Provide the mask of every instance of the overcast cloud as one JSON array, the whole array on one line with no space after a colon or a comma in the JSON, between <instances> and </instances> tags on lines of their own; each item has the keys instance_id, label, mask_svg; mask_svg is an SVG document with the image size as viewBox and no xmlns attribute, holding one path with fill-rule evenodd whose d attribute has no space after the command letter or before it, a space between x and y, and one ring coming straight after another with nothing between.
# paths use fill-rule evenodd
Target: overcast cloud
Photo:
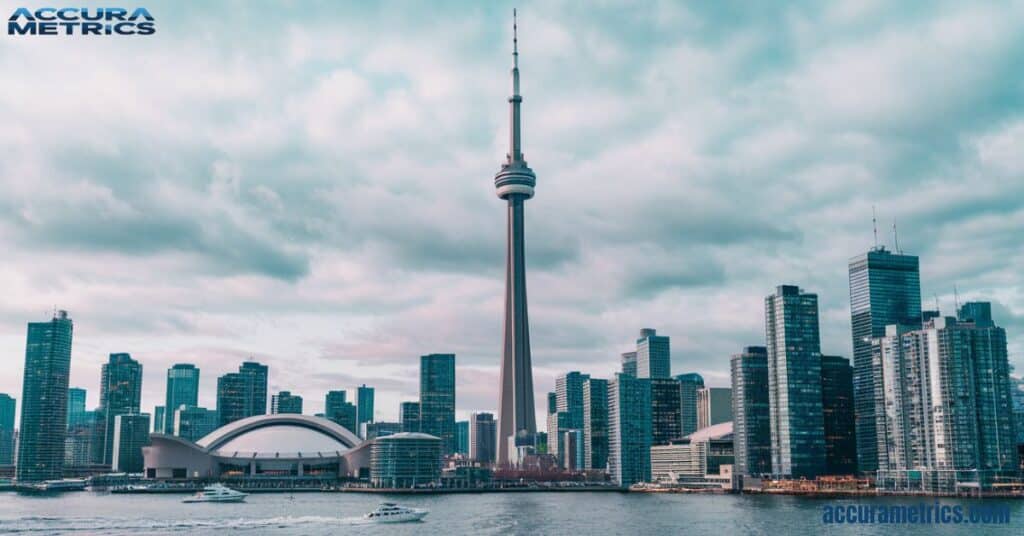
<instances>
[{"instance_id":1,"label":"overcast cloud","mask_svg":"<svg viewBox=\"0 0 1024 536\"><path fill-rule=\"evenodd\" d=\"M307 414L322 410L324 392L365 382L378 388L377 419L397 419L397 402L418 397L418 355L434 352L457 353L459 412L495 409L503 291L504 211L491 182L506 150L511 2L189 3L145 2L157 21L157 34L144 38L4 37L0 52L0 252L0 360L0 390L20 397L26 322L47 319L53 307L68 309L76 323L71 384L89 389L89 406L97 404L100 366L110 352L129 352L145 366L143 409L163 403L165 369L177 362L194 362L202 369L201 404L214 407L216 378L250 357L270 365L270 391L288 389L305 397ZM1024 75L1024 2L888 2L856 0L830 3L672 2L519 2L525 156L538 175L537 196L527 204L527 265L538 412L557 374L574 369L609 377L642 326L671 336L673 373L698 371L713 385L728 385L728 357L746 345L763 344L763 297L782 283L819 293L824 352L850 356L847 260L872 246L871 206L877 206L880 240L891 245L894 220L902 249L921 257L923 303L952 315L954 284L961 300L991 300L998 323L1008 329L1012 364L1024 368Z\"/></svg>"}]
</instances>

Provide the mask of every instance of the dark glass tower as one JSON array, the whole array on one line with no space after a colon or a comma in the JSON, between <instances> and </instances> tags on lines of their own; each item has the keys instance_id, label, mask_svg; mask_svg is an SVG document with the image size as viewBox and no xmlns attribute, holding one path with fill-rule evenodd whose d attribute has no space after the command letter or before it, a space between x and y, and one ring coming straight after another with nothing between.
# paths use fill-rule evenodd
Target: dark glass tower
<instances>
[{"instance_id":1,"label":"dark glass tower","mask_svg":"<svg viewBox=\"0 0 1024 536\"><path fill-rule=\"evenodd\" d=\"M22 397L21 422L19 432L16 478L20 481L38 481L62 478L67 412L67 401L73 327L72 321L65 311L59 311L50 322L28 323L26 351Z\"/></svg>"},{"instance_id":2,"label":"dark glass tower","mask_svg":"<svg viewBox=\"0 0 1024 536\"><path fill-rule=\"evenodd\" d=\"M455 445L455 354L429 354L421 357L420 384L420 432L436 436L442 439L442 454L454 453Z\"/></svg>"},{"instance_id":3,"label":"dark glass tower","mask_svg":"<svg viewBox=\"0 0 1024 536\"><path fill-rule=\"evenodd\" d=\"M822 356L821 375L823 406L823 416L826 447L826 462L828 475L851 475L856 473L856 443L854 427L853 370L848 359L837 356Z\"/></svg>"},{"instance_id":4,"label":"dark glass tower","mask_svg":"<svg viewBox=\"0 0 1024 536\"><path fill-rule=\"evenodd\" d=\"M588 470L597 469L606 469L608 458L608 381L603 379L588 378L583 385L583 403L584 409L583 424L584 446L584 459L583 468Z\"/></svg>"},{"instance_id":5,"label":"dark glass tower","mask_svg":"<svg viewBox=\"0 0 1024 536\"><path fill-rule=\"evenodd\" d=\"M68 416L67 425L69 429L83 422L86 412L86 403L87 391L82 388L71 387L68 391Z\"/></svg>"},{"instance_id":6,"label":"dark glass tower","mask_svg":"<svg viewBox=\"0 0 1024 536\"><path fill-rule=\"evenodd\" d=\"M420 402L410 401L400 403L400 423L402 432L420 432Z\"/></svg>"},{"instance_id":7,"label":"dark glass tower","mask_svg":"<svg viewBox=\"0 0 1024 536\"><path fill-rule=\"evenodd\" d=\"M680 385L678 380L670 378L652 378L650 382L651 400L651 445L662 445L667 444L671 441L682 437L681 420Z\"/></svg>"},{"instance_id":8,"label":"dark glass tower","mask_svg":"<svg viewBox=\"0 0 1024 536\"><path fill-rule=\"evenodd\" d=\"M162 422L158 416L153 416L157 419L156 427L168 433L172 433L174 424L173 420L174 412L182 406L198 406L198 396L200 372L196 366L191 364L176 364L167 370L166 400Z\"/></svg>"},{"instance_id":9,"label":"dark glass tower","mask_svg":"<svg viewBox=\"0 0 1024 536\"><path fill-rule=\"evenodd\" d=\"M269 370L268 366L255 362L250 361L243 362L239 369L239 373L248 378L251 386L251 411L250 415L263 415L267 414L268 383L268 376Z\"/></svg>"},{"instance_id":10,"label":"dark glass tower","mask_svg":"<svg viewBox=\"0 0 1024 536\"><path fill-rule=\"evenodd\" d=\"M244 362L237 373L228 373L218 378L217 389L217 410L221 425L225 425L238 420L256 415L266 414L268 366L254 362Z\"/></svg>"},{"instance_id":11,"label":"dark glass tower","mask_svg":"<svg viewBox=\"0 0 1024 536\"><path fill-rule=\"evenodd\" d=\"M330 420L351 431L357 433L358 424L357 419L357 410L356 406L346 400L346 391L342 390L334 390L327 393L325 400L325 417Z\"/></svg>"},{"instance_id":12,"label":"dark glass tower","mask_svg":"<svg viewBox=\"0 0 1024 536\"><path fill-rule=\"evenodd\" d=\"M743 353L735 355L731 358L731 374L734 440L735 472L740 475L763 475L771 473L771 436L768 368L768 359L766 347L752 346L744 349Z\"/></svg>"},{"instance_id":13,"label":"dark glass tower","mask_svg":"<svg viewBox=\"0 0 1024 536\"><path fill-rule=\"evenodd\" d=\"M0 465L14 465L14 431L16 404L16 400L8 394L0 393Z\"/></svg>"},{"instance_id":14,"label":"dark glass tower","mask_svg":"<svg viewBox=\"0 0 1024 536\"><path fill-rule=\"evenodd\" d=\"M471 460L484 464L494 464L496 453L496 422L492 413L471 413L469 423L469 456Z\"/></svg>"},{"instance_id":15,"label":"dark glass tower","mask_svg":"<svg viewBox=\"0 0 1024 536\"><path fill-rule=\"evenodd\" d=\"M880 407L882 390L880 383L881 371L873 367L871 340L885 336L886 325L896 324L918 329L921 325L921 308L919 262L918 257L890 252L882 246L849 260L849 277L854 377L855 424L858 462L858 469L865 474L878 470L877 416L884 414L884 408Z\"/></svg>"},{"instance_id":16,"label":"dark glass tower","mask_svg":"<svg viewBox=\"0 0 1024 536\"><path fill-rule=\"evenodd\" d=\"M645 328L640 331L640 335L636 342L637 346L636 355L636 377L641 378L669 378L671 369L670 362L670 337L657 335L656 330L651 328Z\"/></svg>"},{"instance_id":17,"label":"dark glass tower","mask_svg":"<svg viewBox=\"0 0 1024 536\"><path fill-rule=\"evenodd\" d=\"M681 434L684 436L691 434L698 429L697 395L697 391L704 387L704 380L698 373L688 373L676 376L676 380L679 380L680 393Z\"/></svg>"},{"instance_id":18,"label":"dark glass tower","mask_svg":"<svg viewBox=\"0 0 1024 536\"><path fill-rule=\"evenodd\" d=\"M498 197L507 202L507 249L504 338L499 390L498 465L506 465L509 461L509 440L514 438L514 446L533 446L536 426L527 306L524 224L524 202L534 196L535 174L528 166L521 150L520 107L518 57L516 26L514 21L514 42L512 78L513 82L512 95L509 99L510 107L510 145L506 160L494 180Z\"/></svg>"},{"instance_id":19,"label":"dark glass tower","mask_svg":"<svg viewBox=\"0 0 1024 536\"><path fill-rule=\"evenodd\" d=\"M277 394L272 396L272 414L302 414L303 408L303 400L301 396L292 394L290 391L282 391Z\"/></svg>"},{"instance_id":20,"label":"dark glass tower","mask_svg":"<svg viewBox=\"0 0 1024 536\"><path fill-rule=\"evenodd\" d=\"M114 466L114 440L117 432L116 419L119 415L139 414L141 401L142 365L127 353L112 353L109 357L109 362L102 365L102 372L100 402L105 425L104 438L103 464Z\"/></svg>"},{"instance_id":21,"label":"dark glass tower","mask_svg":"<svg viewBox=\"0 0 1024 536\"><path fill-rule=\"evenodd\" d=\"M370 423L374 421L374 397L375 391L373 387L367 387L365 384L357 388L357 408L358 414L357 418L359 431L361 434L362 424L366 423Z\"/></svg>"}]
</instances>

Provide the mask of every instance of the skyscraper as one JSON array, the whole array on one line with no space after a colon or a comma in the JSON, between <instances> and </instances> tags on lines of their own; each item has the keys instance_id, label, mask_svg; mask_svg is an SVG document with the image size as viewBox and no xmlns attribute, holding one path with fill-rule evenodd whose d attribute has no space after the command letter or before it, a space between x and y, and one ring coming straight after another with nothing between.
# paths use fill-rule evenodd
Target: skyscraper
<instances>
[{"instance_id":1,"label":"skyscraper","mask_svg":"<svg viewBox=\"0 0 1024 536\"><path fill-rule=\"evenodd\" d=\"M680 386L681 422L681 434L684 436L691 434L698 429L697 396L697 391L704 387L704 380L698 373L688 373L676 376Z\"/></svg>"},{"instance_id":2,"label":"skyscraper","mask_svg":"<svg viewBox=\"0 0 1024 536\"><path fill-rule=\"evenodd\" d=\"M621 367L622 373L631 375L635 377L637 374L637 351L632 351L630 352L625 352L621 354Z\"/></svg>"},{"instance_id":3,"label":"skyscraper","mask_svg":"<svg viewBox=\"0 0 1024 536\"><path fill-rule=\"evenodd\" d=\"M272 414L301 414L303 410L303 401L302 397L298 395L294 395L289 391L281 391L277 394L272 396Z\"/></svg>"},{"instance_id":4,"label":"skyscraper","mask_svg":"<svg viewBox=\"0 0 1024 536\"><path fill-rule=\"evenodd\" d=\"M169 420L171 426L166 432L190 441L194 442L211 433L219 426L219 419L216 411L201 407L193 406L182 406L175 410Z\"/></svg>"},{"instance_id":5,"label":"skyscraper","mask_svg":"<svg viewBox=\"0 0 1024 536\"><path fill-rule=\"evenodd\" d=\"M155 406L153 413L153 433L168 433L168 431L173 431L173 417L167 417L166 406Z\"/></svg>"},{"instance_id":6,"label":"skyscraper","mask_svg":"<svg viewBox=\"0 0 1024 536\"><path fill-rule=\"evenodd\" d=\"M651 328L645 328L640 331L640 335L636 342L637 346L636 355L636 373L638 378L669 378L671 369L670 358L670 337L657 335L656 330Z\"/></svg>"},{"instance_id":7,"label":"skyscraper","mask_svg":"<svg viewBox=\"0 0 1024 536\"><path fill-rule=\"evenodd\" d=\"M706 387L697 390L697 405L698 429L704 428L733 420L732 407L732 393L730 388L718 388Z\"/></svg>"},{"instance_id":8,"label":"skyscraper","mask_svg":"<svg viewBox=\"0 0 1024 536\"><path fill-rule=\"evenodd\" d=\"M588 378L583 385L583 405L584 409L583 422L584 460L583 468L589 470L601 470L607 468L609 443L608 434L608 381L603 379Z\"/></svg>"},{"instance_id":9,"label":"skyscraper","mask_svg":"<svg viewBox=\"0 0 1024 536\"><path fill-rule=\"evenodd\" d=\"M67 423L67 402L72 342L73 324L66 311L58 311L51 321L28 324L22 396L21 422L19 432L16 476L17 480L28 482L62 478L65 438Z\"/></svg>"},{"instance_id":10,"label":"skyscraper","mask_svg":"<svg viewBox=\"0 0 1024 536\"><path fill-rule=\"evenodd\" d=\"M670 378L652 378L650 382L651 400L651 445L658 445L667 444L671 441L682 437L681 418L680 384L677 380Z\"/></svg>"},{"instance_id":11,"label":"skyscraper","mask_svg":"<svg viewBox=\"0 0 1024 536\"><path fill-rule=\"evenodd\" d=\"M400 423L402 432L420 432L420 403L414 401L400 402Z\"/></svg>"},{"instance_id":12,"label":"skyscraper","mask_svg":"<svg viewBox=\"0 0 1024 536\"><path fill-rule=\"evenodd\" d=\"M470 414L469 424L469 458L483 464L494 464L496 456L497 429L493 414L484 412Z\"/></svg>"},{"instance_id":13,"label":"skyscraper","mask_svg":"<svg viewBox=\"0 0 1024 536\"><path fill-rule=\"evenodd\" d=\"M239 368L239 372L226 374L218 378L217 387L217 412L222 426L241 419L253 416L266 414L268 367L256 362L244 362Z\"/></svg>"},{"instance_id":14,"label":"skyscraper","mask_svg":"<svg viewBox=\"0 0 1024 536\"><path fill-rule=\"evenodd\" d=\"M16 407L16 400L8 394L0 393L0 466L9 465L13 465L15 460L14 453L14 430Z\"/></svg>"},{"instance_id":15,"label":"skyscraper","mask_svg":"<svg viewBox=\"0 0 1024 536\"><path fill-rule=\"evenodd\" d=\"M346 391L342 390L334 390L327 393L325 399L325 418L326 418L355 433L359 430L357 410L356 406L346 400Z\"/></svg>"},{"instance_id":16,"label":"skyscraper","mask_svg":"<svg viewBox=\"0 0 1024 536\"><path fill-rule=\"evenodd\" d=\"M143 413L128 413L124 414L117 414L112 423L113 432L111 436L112 453L110 465L114 472L141 473L143 469L143 458L142 447L149 444L150 415Z\"/></svg>"},{"instance_id":17,"label":"skyscraper","mask_svg":"<svg viewBox=\"0 0 1024 536\"><path fill-rule=\"evenodd\" d=\"M357 417L359 430L362 430L362 424L374 421L374 388L363 385L357 388L357 407L358 413Z\"/></svg>"},{"instance_id":18,"label":"skyscraper","mask_svg":"<svg viewBox=\"0 0 1024 536\"><path fill-rule=\"evenodd\" d=\"M442 454L449 454L455 451L455 405L456 401L455 384L455 354L429 354L421 356L420 375L420 431L442 439Z\"/></svg>"},{"instance_id":19,"label":"skyscraper","mask_svg":"<svg viewBox=\"0 0 1024 536\"><path fill-rule=\"evenodd\" d=\"M114 463L114 441L117 430L115 420L119 415L134 414L140 414L142 378L142 365L127 353L110 353L108 362L102 365L100 404L105 425L104 436L103 464L113 467ZM148 433L148 414L147 416L147 435Z\"/></svg>"},{"instance_id":20,"label":"skyscraper","mask_svg":"<svg viewBox=\"0 0 1024 536\"><path fill-rule=\"evenodd\" d=\"M771 440L768 365L767 351L765 347L752 346L744 349L743 353L732 356L730 364L731 370L735 470L736 474L757 476L771 473Z\"/></svg>"},{"instance_id":21,"label":"skyscraper","mask_svg":"<svg viewBox=\"0 0 1024 536\"><path fill-rule=\"evenodd\" d=\"M884 414L884 408L877 407L882 387L875 381L882 372L872 367L871 340L885 335L886 326L896 324L907 326L913 329L920 327L922 314L918 257L890 252L883 247L876 247L864 254L851 259L849 263L849 277L854 377L855 422L857 446L858 468L861 472L870 473L878 469L876 417Z\"/></svg>"},{"instance_id":22,"label":"skyscraper","mask_svg":"<svg viewBox=\"0 0 1024 536\"><path fill-rule=\"evenodd\" d=\"M856 473L856 440L854 424L853 369L849 360L838 356L827 356L823 355L821 359L821 385L823 400L823 417L826 451L826 470L829 475L851 475Z\"/></svg>"},{"instance_id":23,"label":"skyscraper","mask_svg":"<svg viewBox=\"0 0 1024 536\"><path fill-rule=\"evenodd\" d=\"M583 385L590 376L576 371L571 371L556 378L556 410L567 412L568 416L567 427L574 429L582 429L584 412L583 399Z\"/></svg>"},{"instance_id":24,"label":"skyscraper","mask_svg":"<svg viewBox=\"0 0 1024 536\"><path fill-rule=\"evenodd\" d=\"M455 426L455 452L468 457L469 445L469 421L456 421Z\"/></svg>"},{"instance_id":25,"label":"skyscraper","mask_svg":"<svg viewBox=\"0 0 1024 536\"><path fill-rule=\"evenodd\" d=\"M518 57L516 24L514 20L512 95L509 99L510 107L510 145L506 160L494 179L497 196L507 202L507 247L504 340L499 389L499 414L498 465L507 465L511 459L518 459L517 455L510 458L509 441L514 449L533 446L536 427L527 305L524 218L524 202L534 196L535 174L528 166L521 149L521 132Z\"/></svg>"},{"instance_id":26,"label":"skyscraper","mask_svg":"<svg viewBox=\"0 0 1024 536\"><path fill-rule=\"evenodd\" d=\"M250 415L263 415L267 414L268 381L269 370L268 366L252 361L247 361L242 363L239 369L239 373L248 378L251 386L251 411Z\"/></svg>"},{"instance_id":27,"label":"skyscraper","mask_svg":"<svg viewBox=\"0 0 1024 536\"><path fill-rule=\"evenodd\" d=\"M166 431L173 431L173 424L174 412L181 406L197 406L200 375L200 371L194 364L176 364L167 370L166 393L166 401L163 419L157 419L157 427Z\"/></svg>"},{"instance_id":28,"label":"skyscraper","mask_svg":"<svg viewBox=\"0 0 1024 536\"><path fill-rule=\"evenodd\" d=\"M612 481L623 487L639 482L649 481L651 472L650 459L651 435L651 392L649 379L640 379L624 374L618 373L608 386L609 428L609 445L608 470Z\"/></svg>"},{"instance_id":29,"label":"skyscraper","mask_svg":"<svg viewBox=\"0 0 1024 536\"><path fill-rule=\"evenodd\" d=\"M73 424L69 423L64 446L64 467L82 467L101 462L102 441L103 437L98 433L105 429L98 421L98 415L96 411L84 411L82 415L78 416Z\"/></svg>"},{"instance_id":30,"label":"skyscraper","mask_svg":"<svg viewBox=\"0 0 1024 536\"><path fill-rule=\"evenodd\" d=\"M797 478L803 477L812 478L825 473L825 445L822 410L820 342L817 295L803 292L796 286L782 285L777 288L776 293L766 297L766 330L769 376L769 394L771 410L772 474Z\"/></svg>"},{"instance_id":31,"label":"skyscraper","mask_svg":"<svg viewBox=\"0 0 1024 536\"><path fill-rule=\"evenodd\" d=\"M85 389L74 387L68 388L68 411L67 424L69 428L78 424L85 418L86 408L86 401L87 393Z\"/></svg>"}]
</instances>

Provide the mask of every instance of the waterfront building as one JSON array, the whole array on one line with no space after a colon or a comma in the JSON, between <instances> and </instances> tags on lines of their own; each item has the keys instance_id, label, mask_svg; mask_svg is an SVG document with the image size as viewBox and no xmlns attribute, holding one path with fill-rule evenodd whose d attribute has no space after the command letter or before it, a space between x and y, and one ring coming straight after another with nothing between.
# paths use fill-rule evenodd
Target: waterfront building
<instances>
[{"instance_id":1,"label":"waterfront building","mask_svg":"<svg viewBox=\"0 0 1024 536\"><path fill-rule=\"evenodd\" d=\"M81 422L85 418L87 391L82 388L72 387L68 389L67 422L68 429Z\"/></svg>"},{"instance_id":2,"label":"waterfront building","mask_svg":"<svg viewBox=\"0 0 1024 536\"><path fill-rule=\"evenodd\" d=\"M302 397L298 395L294 395L289 391L281 391L277 394L272 396L271 409L271 414L290 413L301 414L303 411L303 401Z\"/></svg>"},{"instance_id":3,"label":"waterfront building","mask_svg":"<svg viewBox=\"0 0 1024 536\"><path fill-rule=\"evenodd\" d=\"M168 422L166 419L166 410L165 406L155 406L153 413L153 433L166 433L166 429L164 428ZM173 429L173 422L171 428L169 429Z\"/></svg>"},{"instance_id":4,"label":"waterfront building","mask_svg":"<svg viewBox=\"0 0 1024 536\"><path fill-rule=\"evenodd\" d=\"M638 482L650 481L651 411L651 393L650 380L619 373L608 385L609 429L609 446L608 469L612 482L625 487Z\"/></svg>"},{"instance_id":5,"label":"waterfront building","mask_svg":"<svg viewBox=\"0 0 1024 536\"><path fill-rule=\"evenodd\" d=\"M430 354L421 356L420 367L420 432L441 438L443 455L454 452L455 444L455 406L456 402L455 383L455 354Z\"/></svg>"},{"instance_id":6,"label":"waterfront building","mask_svg":"<svg viewBox=\"0 0 1024 536\"><path fill-rule=\"evenodd\" d=\"M0 393L0 466L8 466L14 464L15 456L15 444L14 440L16 405L16 399L5 393Z\"/></svg>"},{"instance_id":7,"label":"waterfront building","mask_svg":"<svg viewBox=\"0 0 1024 536\"><path fill-rule=\"evenodd\" d=\"M218 378L217 389L217 410L222 426L235 421L258 415L266 414L268 367L259 363L250 361L242 364L239 368L239 372L226 374Z\"/></svg>"},{"instance_id":8,"label":"waterfront building","mask_svg":"<svg viewBox=\"0 0 1024 536\"><path fill-rule=\"evenodd\" d=\"M374 420L374 405L375 391L373 387L369 387L364 384L357 388L357 418L359 430L362 430L363 424L373 422Z\"/></svg>"},{"instance_id":9,"label":"waterfront building","mask_svg":"<svg viewBox=\"0 0 1024 536\"><path fill-rule=\"evenodd\" d=\"M105 425L103 464L113 467L115 451L116 419L119 415L140 414L141 394L143 371L142 365L127 353L111 353L107 363L103 364L102 371L100 402ZM148 432L148 413L147 415L147 434ZM133 425L137 422L132 420Z\"/></svg>"},{"instance_id":10,"label":"waterfront building","mask_svg":"<svg viewBox=\"0 0 1024 536\"><path fill-rule=\"evenodd\" d=\"M62 478L65 439L67 424L67 402L72 342L73 324L66 311L58 311L50 321L28 323L22 395L22 407L18 434L16 479L25 482L41 481Z\"/></svg>"},{"instance_id":11,"label":"waterfront building","mask_svg":"<svg viewBox=\"0 0 1024 536\"><path fill-rule=\"evenodd\" d=\"M456 421L455 426L455 453L461 454L468 457L469 445L469 421Z\"/></svg>"},{"instance_id":12,"label":"waterfront building","mask_svg":"<svg viewBox=\"0 0 1024 536\"><path fill-rule=\"evenodd\" d=\"M767 349L762 346L745 347L744 352L732 356L730 363L731 369L732 401L735 457L734 472L739 475L766 475L771 473L771 437L768 368Z\"/></svg>"},{"instance_id":13,"label":"waterfront building","mask_svg":"<svg viewBox=\"0 0 1024 536\"><path fill-rule=\"evenodd\" d=\"M823 417L826 453L826 472L831 475L853 475L857 472L856 440L854 423L855 419L853 384L853 369L849 360L838 356L829 356L823 355L821 359L821 380Z\"/></svg>"},{"instance_id":14,"label":"waterfront building","mask_svg":"<svg viewBox=\"0 0 1024 536\"><path fill-rule=\"evenodd\" d=\"M578 429L568 429L559 432L562 437L560 441L562 449L559 459L561 468L570 471L578 471L583 469L584 446L583 443L583 431Z\"/></svg>"},{"instance_id":15,"label":"waterfront building","mask_svg":"<svg viewBox=\"0 0 1024 536\"><path fill-rule=\"evenodd\" d=\"M366 441L370 441L376 438L402 432L402 423L398 422L388 422L376 421L372 422L364 423L363 428L363 437Z\"/></svg>"},{"instance_id":16,"label":"waterfront building","mask_svg":"<svg viewBox=\"0 0 1024 536\"><path fill-rule=\"evenodd\" d=\"M410 488L438 483L441 475L442 447L443 441L438 437L423 433L404 432L375 439L371 447L370 478L372 486L383 488Z\"/></svg>"},{"instance_id":17,"label":"waterfront building","mask_svg":"<svg viewBox=\"0 0 1024 536\"><path fill-rule=\"evenodd\" d=\"M688 373L675 376L680 385L680 396L681 432L684 436L694 433L698 428L697 391L704 387L704 380L698 373Z\"/></svg>"},{"instance_id":18,"label":"waterfront building","mask_svg":"<svg viewBox=\"0 0 1024 536\"><path fill-rule=\"evenodd\" d=\"M654 378L650 380L651 402L651 438L652 444L665 444L672 440L683 437L681 425L680 383L676 380L671 378Z\"/></svg>"},{"instance_id":19,"label":"waterfront building","mask_svg":"<svg viewBox=\"0 0 1024 536\"><path fill-rule=\"evenodd\" d=\"M730 388L718 388L706 387L697 390L697 402L698 430L704 428L717 424L728 422L733 420L732 408L732 392Z\"/></svg>"},{"instance_id":20,"label":"waterfront building","mask_svg":"<svg viewBox=\"0 0 1024 536\"><path fill-rule=\"evenodd\" d=\"M625 352L621 354L621 367L622 373L630 375L635 377L637 374L637 351L632 351L630 352Z\"/></svg>"},{"instance_id":21,"label":"waterfront building","mask_svg":"<svg viewBox=\"0 0 1024 536\"><path fill-rule=\"evenodd\" d=\"M650 447L651 470L651 481L683 485L690 488L732 488L732 472L730 468L733 464L734 456L734 440L732 422L725 422L702 429L684 438L674 440L667 445L654 445Z\"/></svg>"},{"instance_id":22,"label":"waterfront building","mask_svg":"<svg viewBox=\"0 0 1024 536\"><path fill-rule=\"evenodd\" d=\"M651 328L645 328L640 331L640 335L636 342L637 346L636 355L636 377L641 378L669 378L671 369L670 356L670 337L657 335L656 330Z\"/></svg>"},{"instance_id":23,"label":"waterfront building","mask_svg":"<svg viewBox=\"0 0 1024 536\"><path fill-rule=\"evenodd\" d=\"M211 433L219 427L219 418L216 411L196 406L181 406L174 410L171 420L171 428L166 432L190 441L194 442Z\"/></svg>"},{"instance_id":24,"label":"waterfront building","mask_svg":"<svg viewBox=\"0 0 1024 536\"><path fill-rule=\"evenodd\" d=\"M857 466L862 473L870 474L878 469L878 443L876 419L884 415L885 409L879 405L882 388L877 380L881 372L872 366L871 340L885 336L886 326L896 324L916 328L920 327L922 318L919 265L919 257L890 251L877 246L866 253L853 258L849 262L849 278L854 378L854 387Z\"/></svg>"},{"instance_id":25,"label":"waterfront building","mask_svg":"<svg viewBox=\"0 0 1024 536\"><path fill-rule=\"evenodd\" d=\"M497 424L492 413L479 412L470 414L469 427L469 459L484 464L492 464L496 461L497 449Z\"/></svg>"},{"instance_id":26,"label":"waterfront building","mask_svg":"<svg viewBox=\"0 0 1024 536\"><path fill-rule=\"evenodd\" d=\"M118 413L112 423L113 431L111 440L112 448L111 467L114 472L135 473L142 473L144 468L142 448L149 443L150 431L150 414L141 413Z\"/></svg>"},{"instance_id":27,"label":"waterfront building","mask_svg":"<svg viewBox=\"0 0 1024 536\"><path fill-rule=\"evenodd\" d=\"M583 419L584 469L591 470L603 470L607 468L609 442L608 433L608 381L603 379L589 378L583 383L583 406L584 410Z\"/></svg>"},{"instance_id":28,"label":"waterfront building","mask_svg":"<svg viewBox=\"0 0 1024 536\"><path fill-rule=\"evenodd\" d=\"M166 387L166 397L164 415L160 416L154 415L156 423L155 427L166 433L173 429L174 412L181 406L198 406L198 398L200 371L194 364L179 363L174 365L167 370Z\"/></svg>"},{"instance_id":29,"label":"waterfront building","mask_svg":"<svg viewBox=\"0 0 1024 536\"><path fill-rule=\"evenodd\" d=\"M817 294L803 292L797 286L783 285L765 299L767 348L769 372L769 389L772 448L772 469L774 475L796 478L812 478L825 473L825 445L822 409L820 340Z\"/></svg>"},{"instance_id":30,"label":"waterfront building","mask_svg":"<svg viewBox=\"0 0 1024 536\"><path fill-rule=\"evenodd\" d=\"M400 421L403 432L420 432L420 403L414 401L400 402Z\"/></svg>"}]
</instances>

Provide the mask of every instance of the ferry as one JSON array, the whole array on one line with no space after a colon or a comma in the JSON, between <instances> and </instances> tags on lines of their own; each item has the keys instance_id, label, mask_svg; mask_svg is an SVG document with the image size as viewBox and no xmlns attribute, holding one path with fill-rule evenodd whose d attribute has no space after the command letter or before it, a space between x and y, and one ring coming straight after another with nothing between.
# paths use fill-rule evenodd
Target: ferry
<instances>
[{"instance_id":1,"label":"ferry","mask_svg":"<svg viewBox=\"0 0 1024 536\"><path fill-rule=\"evenodd\" d=\"M429 510L404 507L391 502L384 502L373 511L363 516L366 521L378 523L398 523L419 521L429 513Z\"/></svg>"},{"instance_id":2,"label":"ferry","mask_svg":"<svg viewBox=\"0 0 1024 536\"><path fill-rule=\"evenodd\" d=\"M240 492L227 487L222 484L217 483L206 487L200 492L193 496L183 500L184 503L217 502L215 503L232 503L243 502L248 495L247 493Z\"/></svg>"}]
</instances>

